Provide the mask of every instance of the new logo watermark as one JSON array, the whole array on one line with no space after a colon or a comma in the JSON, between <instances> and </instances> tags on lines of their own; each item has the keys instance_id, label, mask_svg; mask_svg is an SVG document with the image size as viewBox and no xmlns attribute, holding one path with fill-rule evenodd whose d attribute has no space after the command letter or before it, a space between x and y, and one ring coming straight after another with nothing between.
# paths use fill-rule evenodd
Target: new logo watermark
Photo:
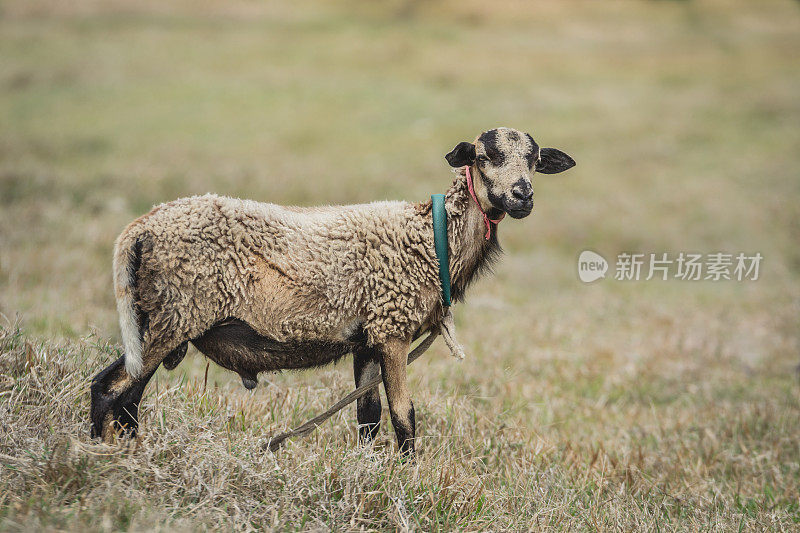
<instances>
[{"instance_id":1,"label":"new logo watermark","mask_svg":"<svg viewBox=\"0 0 800 533\"><path fill-rule=\"evenodd\" d=\"M763 256L759 253L752 254L740 253L736 254L719 252L705 254L680 252L676 254L660 253L632 253L622 252L616 256L614 279L620 281L648 281L655 278L664 281L671 279L690 281L708 280L713 281L729 280L736 281L756 281L759 277L759 269ZM590 250L585 250L578 256L578 276L582 282L589 283L605 277L610 265L603 256Z\"/></svg>"},{"instance_id":2,"label":"new logo watermark","mask_svg":"<svg viewBox=\"0 0 800 533\"><path fill-rule=\"evenodd\" d=\"M580 280L586 283L590 283L604 277L608 269L608 263L603 256L590 250L586 250L580 253L578 261L578 273Z\"/></svg>"}]
</instances>

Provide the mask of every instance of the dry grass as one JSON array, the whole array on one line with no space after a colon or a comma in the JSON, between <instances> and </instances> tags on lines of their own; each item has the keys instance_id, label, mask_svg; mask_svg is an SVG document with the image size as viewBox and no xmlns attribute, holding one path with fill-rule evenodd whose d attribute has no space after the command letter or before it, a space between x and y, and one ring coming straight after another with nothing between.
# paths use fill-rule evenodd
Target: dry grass
<instances>
[{"instance_id":1,"label":"dry grass","mask_svg":"<svg viewBox=\"0 0 800 533\"><path fill-rule=\"evenodd\" d=\"M622 2L551 4L456 2L318 3L304 0L280 5L250 3L4 2L0 33L0 281L0 369L0 528L9 530L388 529L444 530L609 529L677 530L796 529L800 526L800 336L800 179L800 104L800 14L796 3ZM409 370L421 439L418 463L400 463L387 421L374 449L357 447L353 408L275 455L260 450L265 437L314 415L351 389L349 362L312 372L266 375L253 393L243 389L237 377L212 367L195 352L173 373L160 372L144 396L142 435L135 443L108 447L88 440L88 379L118 355L118 336L110 276L111 242L126 223L159 201L209 191L282 203L344 203L386 198L424 199L450 182L441 156L457 141L497 124L531 130L536 139L574 154L580 165L567 175L536 178L537 211L527 220L503 222L501 236L507 254L494 276L479 283L455 316L469 358L457 365L438 344ZM620 252L761 252L765 258L760 280L752 283L616 282L579 283L574 271L577 254L588 247L611 257Z\"/></svg>"},{"instance_id":2,"label":"dry grass","mask_svg":"<svg viewBox=\"0 0 800 533\"><path fill-rule=\"evenodd\" d=\"M656 357L645 355L632 359L606 352L578 362L537 351L536 368L501 366L452 385L453 363L436 361L431 369L413 371L420 414L421 454L417 464L399 463L392 438L386 433L373 448L358 447L350 409L306 440L293 443L275 455L260 450L267 435L316 413L350 388L348 378L327 370L315 382L294 388L276 379L249 393L232 383L204 385L202 377L182 379L159 378L146 397L142 437L135 443L109 447L86 439L87 385L99 362L117 357L116 347L88 338L58 346L33 342L9 327L0 332L0 371L2 375L2 441L4 526L8 528L125 529L220 527L242 529L479 529L576 528L671 529L796 528L800 517L797 461L800 426L797 378L778 365L748 366L729 350L735 347L714 333L688 334ZM652 332L668 340L667 323ZM693 328L690 322L670 325Z\"/></svg>"}]
</instances>

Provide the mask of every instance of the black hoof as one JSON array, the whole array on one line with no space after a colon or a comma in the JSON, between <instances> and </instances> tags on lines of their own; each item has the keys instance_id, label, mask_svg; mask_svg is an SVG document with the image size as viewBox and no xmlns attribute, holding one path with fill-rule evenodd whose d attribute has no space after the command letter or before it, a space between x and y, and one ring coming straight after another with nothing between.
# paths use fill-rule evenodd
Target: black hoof
<instances>
[{"instance_id":1,"label":"black hoof","mask_svg":"<svg viewBox=\"0 0 800 533\"><path fill-rule=\"evenodd\" d=\"M372 442L379 434L380 428L380 423L374 424L365 424L359 426L359 442L362 444L368 444Z\"/></svg>"}]
</instances>

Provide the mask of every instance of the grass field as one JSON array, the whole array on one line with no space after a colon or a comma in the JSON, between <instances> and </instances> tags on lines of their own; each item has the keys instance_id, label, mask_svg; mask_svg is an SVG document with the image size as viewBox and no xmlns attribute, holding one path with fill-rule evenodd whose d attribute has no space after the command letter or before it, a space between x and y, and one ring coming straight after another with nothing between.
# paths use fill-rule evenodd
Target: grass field
<instances>
[{"instance_id":1,"label":"grass field","mask_svg":"<svg viewBox=\"0 0 800 533\"><path fill-rule=\"evenodd\" d=\"M5 2L0 3L0 518L2 530L455 530L798 530L800 526L800 71L800 5L796 2L600 2L552 3L452 1L326 2ZM144 395L141 435L134 444L102 445L88 439L88 381L120 353L111 279L111 245L123 226L159 202L207 191L277 203L308 205L391 199L421 200L446 189L452 178L442 156L455 144L501 124L529 131L543 146L557 146L574 156L579 166L562 176L537 176L535 214L500 224L505 257L454 312L468 359L456 364L441 341L408 371L418 420L418 462L399 462L387 415L375 447L358 447L354 407L276 454L260 450L268 435L303 422L352 389L350 362L310 372L264 375L253 392L193 351L172 374L161 370ZM764 257L758 281L578 281L575 262L585 248L613 259L619 252L760 252Z\"/></svg>"}]
</instances>

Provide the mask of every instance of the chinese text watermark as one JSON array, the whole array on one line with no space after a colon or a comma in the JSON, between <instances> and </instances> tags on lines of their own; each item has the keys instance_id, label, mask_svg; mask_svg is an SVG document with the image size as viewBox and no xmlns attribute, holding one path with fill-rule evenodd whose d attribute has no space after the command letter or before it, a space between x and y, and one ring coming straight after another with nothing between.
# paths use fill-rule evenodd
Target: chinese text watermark
<instances>
[{"instance_id":1,"label":"chinese text watermark","mask_svg":"<svg viewBox=\"0 0 800 533\"><path fill-rule=\"evenodd\" d=\"M674 279L690 281L708 280L713 281L729 280L736 281L756 281L759 276L759 270L763 256L757 252L753 254L716 252L707 254L679 252L675 254L661 253L630 253L624 252L617 255L614 267L614 279L619 281L662 280ZM588 283L605 277L610 265L602 255L586 249L578 257L578 274L581 281Z\"/></svg>"}]
</instances>

